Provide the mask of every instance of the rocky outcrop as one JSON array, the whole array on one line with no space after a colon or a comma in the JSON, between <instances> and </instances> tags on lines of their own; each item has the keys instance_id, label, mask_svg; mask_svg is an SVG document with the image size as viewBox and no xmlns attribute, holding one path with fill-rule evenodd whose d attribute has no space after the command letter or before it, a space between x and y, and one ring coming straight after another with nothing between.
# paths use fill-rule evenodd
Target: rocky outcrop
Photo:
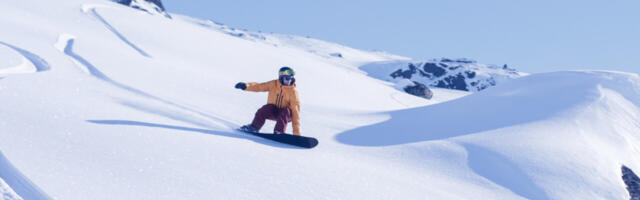
<instances>
[{"instance_id":1,"label":"rocky outcrop","mask_svg":"<svg viewBox=\"0 0 640 200\"><path fill-rule=\"evenodd\" d=\"M168 18L172 17L167 13L165 8L162 3L161 0L112 0L112 1L137 9L144 11L151 14L156 14L164 16Z\"/></svg>"},{"instance_id":2,"label":"rocky outcrop","mask_svg":"<svg viewBox=\"0 0 640 200\"><path fill-rule=\"evenodd\" d=\"M427 99L431 99L433 96L433 94L431 90L425 85L421 83L413 81L413 85L410 85L406 86L402 89L406 92L413 95Z\"/></svg>"},{"instance_id":3,"label":"rocky outcrop","mask_svg":"<svg viewBox=\"0 0 640 200\"><path fill-rule=\"evenodd\" d=\"M632 170L627 167L623 165L621 168L622 172L622 178L627 187L626 189L627 189L631 198L629 199L634 200L640 200L640 179Z\"/></svg>"},{"instance_id":4,"label":"rocky outcrop","mask_svg":"<svg viewBox=\"0 0 640 200\"><path fill-rule=\"evenodd\" d=\"M455 59L441 58L443 59L423 62L412 62L406 63L396 66L391 66L393 71L388 76L392 79L408 79L412 81L421 83L427 86L434 87L467 91L474 92L480 91L505 81L517 78L525 74L510 68L506 65L501 66L480 64L475 61L467 59Z\"/></svg>"}]
</instances>

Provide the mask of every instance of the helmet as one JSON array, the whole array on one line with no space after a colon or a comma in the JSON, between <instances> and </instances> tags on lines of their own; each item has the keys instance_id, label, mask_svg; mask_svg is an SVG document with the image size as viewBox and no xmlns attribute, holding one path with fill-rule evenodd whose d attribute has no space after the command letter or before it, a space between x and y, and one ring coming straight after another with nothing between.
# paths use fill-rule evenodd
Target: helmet
<instances>
[{"instance_id":1,"label":"helmet","mask_svg":"<svg viewBox=\"0 0 640 200\"><path fill-rule=\"evenodd\" d=\"M279 76L284 76L282 75L290 76L294 76L295 74L294 70L287 66L284 66L280 68L279 72Z\"/></svg>"},{"instance_id":2,"label":"helmet","mask_svg":"<svg viewBox=\"0 0 640 200\"><path fill-rule=\"evenodd\" d=\"M280 68L279 73L279 80L282 85L288 86L292 85L295 81L296 80L292 77L296 74L295 73L290 67L284 66Z\"/></svg>"}]
</instances>

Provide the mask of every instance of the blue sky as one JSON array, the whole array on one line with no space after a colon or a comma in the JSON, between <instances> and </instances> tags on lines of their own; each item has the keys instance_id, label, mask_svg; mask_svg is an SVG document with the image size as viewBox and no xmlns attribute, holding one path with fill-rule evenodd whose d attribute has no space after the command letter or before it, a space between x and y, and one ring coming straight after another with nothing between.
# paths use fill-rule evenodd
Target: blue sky
<instances>
[{"instance_id":1,"label":"blue sky","mask_svg":"<svg viewBox=\"0 0 640 200\"><path fill-rule=\"evenodd\" d=\"M224 23L232 27L258 31L309 36L361 49L376 49L416 59L425 59L445 57L455 58L464 57L474 59L487 64L506 64L521 71L530 72L541 72L580 69L592 69L615 70L640 73L640 0L597 0L534 1L512 0L466 0L416 1L400 0L391 1L369 0L352 0L348 1L330 0L274 0L270 1L246 0L224 1L196 0L162 0L168 11Z\"/></svg>"}]
</instances>

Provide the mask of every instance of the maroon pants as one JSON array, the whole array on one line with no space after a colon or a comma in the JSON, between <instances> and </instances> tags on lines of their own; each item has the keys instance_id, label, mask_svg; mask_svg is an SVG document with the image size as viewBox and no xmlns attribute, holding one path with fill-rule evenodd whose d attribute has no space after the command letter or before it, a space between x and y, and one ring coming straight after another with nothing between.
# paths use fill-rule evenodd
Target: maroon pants
<instances>
[{"instance_id":1,"label":"maroon pants","mask_svg":"<svg viewBox=\"0 0 640 200\"><path fill-rule=\"evenodd\" d=\"M292 121L291 112L288 108L278 108L273 104L266 104L257 111L253 120L252 125L255 128L259 130L264 124L267 119L276 121L276 124L274 130L283 133L285 132L287 123Z\"/></svg>"}]
</instances>

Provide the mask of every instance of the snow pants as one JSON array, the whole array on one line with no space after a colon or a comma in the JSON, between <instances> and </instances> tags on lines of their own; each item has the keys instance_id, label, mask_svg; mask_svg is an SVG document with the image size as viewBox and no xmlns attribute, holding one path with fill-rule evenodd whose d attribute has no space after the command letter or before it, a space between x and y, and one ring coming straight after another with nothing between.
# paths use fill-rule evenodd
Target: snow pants
<instances>
[{"instance_id":1,"label":"snow pants","mask_svg":"<svg viewBox=\"0 0 640 200\"><path fill-rule=\"evenodd\" d=\"M287 123L292 121L291 112L288 108L278 108L273 104L266 104L257 111L253 120L252 126L258 130L262 127L267 119L276 121L276 124L274 130L279 132L284 133L286 129Z\"/></svg>"}]
</instances>

